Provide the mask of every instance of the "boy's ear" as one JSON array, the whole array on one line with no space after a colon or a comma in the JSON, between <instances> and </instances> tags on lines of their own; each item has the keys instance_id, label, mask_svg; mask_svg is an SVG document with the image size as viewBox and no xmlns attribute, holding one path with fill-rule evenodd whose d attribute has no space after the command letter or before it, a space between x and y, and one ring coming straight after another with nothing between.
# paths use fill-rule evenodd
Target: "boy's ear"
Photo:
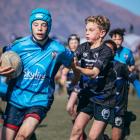
<instances>
[{"instance_id":1,"label":"boy's ear","mask_svg":"<svg viewBox=\"0 0 140 140\"><path fill-rule=\"evenodd\" d=\"M101 39L102 38L106 35L106 31L105 30L101 30L100 35Z\"/></svg>"}]
</instances>

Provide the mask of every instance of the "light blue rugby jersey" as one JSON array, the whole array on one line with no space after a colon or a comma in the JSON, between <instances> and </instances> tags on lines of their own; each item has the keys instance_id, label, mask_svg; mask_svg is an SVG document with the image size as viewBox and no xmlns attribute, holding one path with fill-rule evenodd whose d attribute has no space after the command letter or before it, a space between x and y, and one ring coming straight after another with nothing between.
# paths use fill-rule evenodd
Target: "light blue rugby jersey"
<instances>
[{"instance_id":1,"label":"light blue rugby jersey","mask_svg":"<svg viewBox=\"0 0 140 140\"><path fill-rule=\"evenodd\" d=\"M135 62L132 51L130 49L123 47L121 47L121 48L117 50L115 55L114 60L122 63L130 66L135 64Z\"/></svg>"},{"instance_id":2,"label":"light blue rugby jersey","mask_svg":"<svg viewBox=\"0 0 140 140\"><path fill-rule=\"evenodd\" d=\"M15 51L20 57L23 63L24 68L22 74L18 77L17 81L16 86L15 86L10 98L10 103L20 108L21 108L40 105L45 107L48 106L53 99L53 95L55 86L54 81L54 77L57 72L59 68L62 64L68 68L71 64L73 57L73 55L70 50L69 50L62 45L58 42L51 39L45 44L43 49L36 43L31 39L33 38L29 36L22 39L15 43L11 48L11 50Z\"/></svg>"}]
</instances>

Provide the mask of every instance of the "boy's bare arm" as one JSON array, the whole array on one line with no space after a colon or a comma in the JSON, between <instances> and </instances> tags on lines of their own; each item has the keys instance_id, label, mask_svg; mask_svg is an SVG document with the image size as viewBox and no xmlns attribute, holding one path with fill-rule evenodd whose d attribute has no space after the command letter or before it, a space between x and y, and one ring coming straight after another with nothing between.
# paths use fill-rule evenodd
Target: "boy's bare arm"
<instances>
[{"instance_id":1,"label":"boy's bare arm","mask_svg":"<svg viewBox=\"0 0 140 140\"><path fill-rule=\"evenodd\" d=\"M96 67L91 68L93 69L89 68L83 68L79 66L76 66L77 71L78 70L83 74L84 74L88 76L92 76L90 77L95 78L97 75L98 77L98 75L100 72L100 70Z\"/></svg>"},{"instance_id":2,"label":"boy's bare arm","mask_svg":"<svg viewBox=\"0 0 140 140\"><path fill-rule=\"evenodd\" d=\"M75 85L77 84L80 78L80 76L81 72L76 68L76 64L73 62L71 66L72 69L74 73L74 77L72 81L72 84Z\"/></svg>"}]
</instances>

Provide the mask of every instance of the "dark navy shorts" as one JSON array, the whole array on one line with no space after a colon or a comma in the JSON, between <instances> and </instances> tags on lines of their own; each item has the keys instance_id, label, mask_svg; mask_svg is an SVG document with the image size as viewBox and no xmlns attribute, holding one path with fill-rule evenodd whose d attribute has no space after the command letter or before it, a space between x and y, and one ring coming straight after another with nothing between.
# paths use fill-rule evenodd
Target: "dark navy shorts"
<instances>
[{"instance_id":1,"label":"dark navy shorts","mask_svg":"<svg viewBox=\"0 0 140 140\"><path fill-rule=\"evenodd\" d=\"M10 104L8 104L6 108L6 110L4 116L4 126L14 130L17 131L18 131L19 128L22 124L25 119L29 117L32 117L38 120L39 122L39 123L45 118L47 113L49 109L46 108L41 106L35 106L23 109L18 108Z\"/></svg>"},{"instance_id":2,"label":"dark navy shorts","mask_svg":"<svg viewBox=\"0 0 140 140\"><path fill-rule=\"evenodd\" d=\"M114 108L111 108L107 106L98 104L94 102L91 102L89 98L90 97L81 97L81 99L79 99L79 102L77 110L79 112L83 112L89 115L90 116L92 117L90 118L94 117L96 121L97 120L102 121L106 123L113 123L114 119L114 115L115 113Z\"/></svg>"}]
</instances>

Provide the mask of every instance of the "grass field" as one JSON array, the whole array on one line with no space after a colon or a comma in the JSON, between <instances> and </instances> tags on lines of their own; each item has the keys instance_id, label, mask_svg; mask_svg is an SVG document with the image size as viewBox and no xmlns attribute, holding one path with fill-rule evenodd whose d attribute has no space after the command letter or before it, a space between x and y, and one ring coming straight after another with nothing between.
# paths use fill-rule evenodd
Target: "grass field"
<instances>
[{"instance_id":1,"label":"grass field","mask_svg":"<svg viewBox=\"0 0 140 140\"><path fill-rule=\"evenodd\" d=\"M69 140L69 136L71 131L71 123L70 118L65 109L67 100L67 96L65 95L55 95L55 100L51 109L46 118L41 124L37 130L36 129L37 140ZM129 96L129 101L128 110L133 112L137 117L136 121L132 122L131 125L131 133L129 137L128 136L128 140L140 140L140 104L140 100L135 96ZM106 132L107 133L110 135L111 126L108 126ZM86 130L87 132L92 122L88 125L88 126Z\"/></svg>"}]
</instances>

